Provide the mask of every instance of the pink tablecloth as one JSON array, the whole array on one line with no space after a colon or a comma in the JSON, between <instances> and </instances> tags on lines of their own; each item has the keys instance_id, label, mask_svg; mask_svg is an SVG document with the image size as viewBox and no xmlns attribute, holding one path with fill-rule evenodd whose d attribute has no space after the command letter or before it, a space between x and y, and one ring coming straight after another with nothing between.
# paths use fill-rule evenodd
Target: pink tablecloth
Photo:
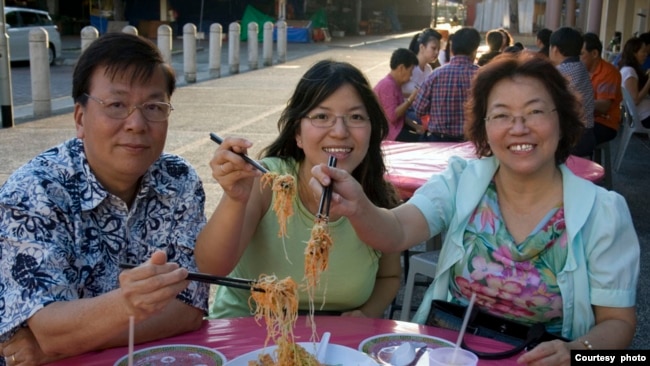
<instances>
[{"instance_id":1,"label":"pink tablecloth","mask_svg":"<svg viewBox=\"0 0 650 366\"><path fill-rule=\"evenodd\" d=\"M222 353L230 360L245 353L258 349L263 346L266 335L265 327L258 325L252 317L245 318L223 319L206 321L200 330L154 342L135 346L136 351L143 348L168 344L188 344L204 346L216 349ZM316 316L317 331L319 335L326 331L332 332L330 343L342 345L357 349L361 341L371 336L388 333L408 333L427 334L455 342L458 332L443 329L425 326L413 323L383 319L355 318L332 316ZM58 365L113 365L118 359L127 354L129 350L125 347L96 352L92 352L56 363ZM465 339L467 343L472 345L477 351L502 351L512 347L493 340L470 335L466 335ZM300 317L297 322L295 333L299 341L308 341L311 334L311 328L306 325L306 317ZM509 359L489 361L480 359L479 365L516 365L517 355Z\"/></svg>"},{"instance_id":2,"label":"pink tablecloth","mask_svg":"<svg viewBox=\"0 0 650 366\"><path fill-rule=\"evenodd\" d=\"M433 174L443 171L447 166L448 159L453 156L457 156L469 159L476 157L472 143L467 142L461 143L406 143L389 141L382 144L388 173L387 177L396 187L404 199L411 197L415 190L425 183ZM593 182L597 182L603 179L605 173L603 167L587 159L571 156L566 163L569 169L579 176Z\"/></svg>"}]
</instances>

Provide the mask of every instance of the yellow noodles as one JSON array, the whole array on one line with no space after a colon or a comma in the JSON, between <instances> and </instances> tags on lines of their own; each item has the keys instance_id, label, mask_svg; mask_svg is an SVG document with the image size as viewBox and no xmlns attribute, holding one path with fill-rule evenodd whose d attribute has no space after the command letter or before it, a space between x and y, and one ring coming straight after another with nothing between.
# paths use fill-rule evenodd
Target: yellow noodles
<instances>
[{"instance_id":1,"label":"yellow noodles","mask_svg":"<svg viewBox=\"0 0 650 366\"><path fill-rule=\"evenodd\" d=\"M288 219L293 215L293 210L292 201L296 193L296 186L294 177L290 175L280 175L274 172L270 172L263 175L261 179L262 187L265 187L270 184L272 191L277 194L273 205L273 209L277 216L280 228L278 233L278 237L286 237L286 228Z\"/></svg>"}]
</instances>

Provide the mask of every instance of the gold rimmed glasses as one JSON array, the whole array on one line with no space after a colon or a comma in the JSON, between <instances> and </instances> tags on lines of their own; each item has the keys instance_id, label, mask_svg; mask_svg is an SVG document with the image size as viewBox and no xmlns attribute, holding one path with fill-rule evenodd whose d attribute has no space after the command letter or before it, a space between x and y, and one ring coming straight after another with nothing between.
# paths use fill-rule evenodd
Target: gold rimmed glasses
<instances>
[{"instance_id":1,"label":"gold rimmed glasses","mask_svg":"<svg viewBox=\"0 0 650 366\"><path fill-rule=\"evenodd\" d=\"M508 128L514 126L515 122L518 118L521 118L523 123L529 127L536 126L547 122L548 121L547 117L552 113L557 111L557 109L548 110L548 111L540 109L535 109L518 116L507 113L498 113L485 117L486 123L502 128Z\"/></svg>"},{"instance_id":2,"label":"gold rimmed glasses","mask_svg":"<svg viewBox=\"0 0 650 366\"><path fill-rule=\"evenodd\" d=\"M84 94L85 96L101 105L104 113L107 117L114 119L125 119L131 115L136 109L140 110L145 119L152 122L163 122L167 120L172 110L174 110L173 106L169 103L165 102L147 102L137 105L128 105L121 101L117 100L103 100L85 93Z\"/></svg>"}]
</instances>

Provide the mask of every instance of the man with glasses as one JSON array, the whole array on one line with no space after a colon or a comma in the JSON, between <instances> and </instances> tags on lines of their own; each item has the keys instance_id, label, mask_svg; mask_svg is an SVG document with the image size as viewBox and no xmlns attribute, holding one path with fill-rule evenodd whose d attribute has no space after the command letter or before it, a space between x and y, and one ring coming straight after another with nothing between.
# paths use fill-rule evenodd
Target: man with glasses
<instances>
[{"instance_id":1,"label":"man with glasses","mask_svg":"<svg viewBox=\"0 0 650 366\"><path fill-rule=\"evenodd\" d=\"M31 363L38 364L94 350L127 345L130 319L134 319L136 344L166 337L199 328L207 309L208 286L185 280L188 271L197 271L193 255L195 239L205 223L204 208L205 194L195 170L180 157L163 153L172 106L169 100L175 88L175 75L153 43L140 37L122 33L110 33L93 42L79 59L73 74L74 117L77 136L41 154L16 171L0 189L0 304L0 352L7 364ZM138 266L133 269L120 271L121 262Z\"/></svg>"}]
</instances>

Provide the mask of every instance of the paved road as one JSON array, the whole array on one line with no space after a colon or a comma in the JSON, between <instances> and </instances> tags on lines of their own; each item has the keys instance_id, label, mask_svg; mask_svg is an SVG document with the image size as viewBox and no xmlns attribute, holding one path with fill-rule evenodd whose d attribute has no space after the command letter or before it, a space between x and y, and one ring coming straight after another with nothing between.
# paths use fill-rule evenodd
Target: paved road
<instances>
[{"instance_id":1,"label":"paved road","mask_svg":"<svg viewBox=\"0 0 650 366\"><path fill-rule=\"evenodd\" d=\"M13 102L14 106L23 106L32 103L32 92L30 68L28 62L16 62L11 65L12 88ZM70 96L72 88L71 84L73 67L72 65L57 65L50 67L50 79L51 89L50 87L51 98L54 100Z\"/></svg>"},{"instance_id":2,"label":"paved road","mask_svg":"<svg viewBox=\"0 0 650 366\"><path fill-rule=\"evenodd\" d=\"M50 67L50 89L53 111L69 111L72 105L71 93L72 89L72 75L74 64L80 53L80 41L78 36L63 36L62 41L63 51L57 65ZM330 43L287 43L287 62L327 51L332 48L351 49L364 45L382 42L393 39L401 39L399 47L406 47L411 33L406 32L401 34L377 36L334 38ZM19 123L32 118L33 112L31 104L32 100L32 89L29 62L16 62L11 65L13 103L15 120ZM197 67L197 82L213 79L209 73L209 62L210 54L208 40L198 40L196 57ZM179 86L187 85L184 72L183 39L173 39L173 46L172 65L176 71ZM221 56L221 77L231 76L228 55L228 43L223 42ZM239 73L251 71L249 64L247 43L241 43L240 48L240 58ZM259 57L258 67L263 69L262 46L260 42L258 53ZM274 65L279 66L277 51L274 47L273 61Z\"/></svg>"}]
</instances>

